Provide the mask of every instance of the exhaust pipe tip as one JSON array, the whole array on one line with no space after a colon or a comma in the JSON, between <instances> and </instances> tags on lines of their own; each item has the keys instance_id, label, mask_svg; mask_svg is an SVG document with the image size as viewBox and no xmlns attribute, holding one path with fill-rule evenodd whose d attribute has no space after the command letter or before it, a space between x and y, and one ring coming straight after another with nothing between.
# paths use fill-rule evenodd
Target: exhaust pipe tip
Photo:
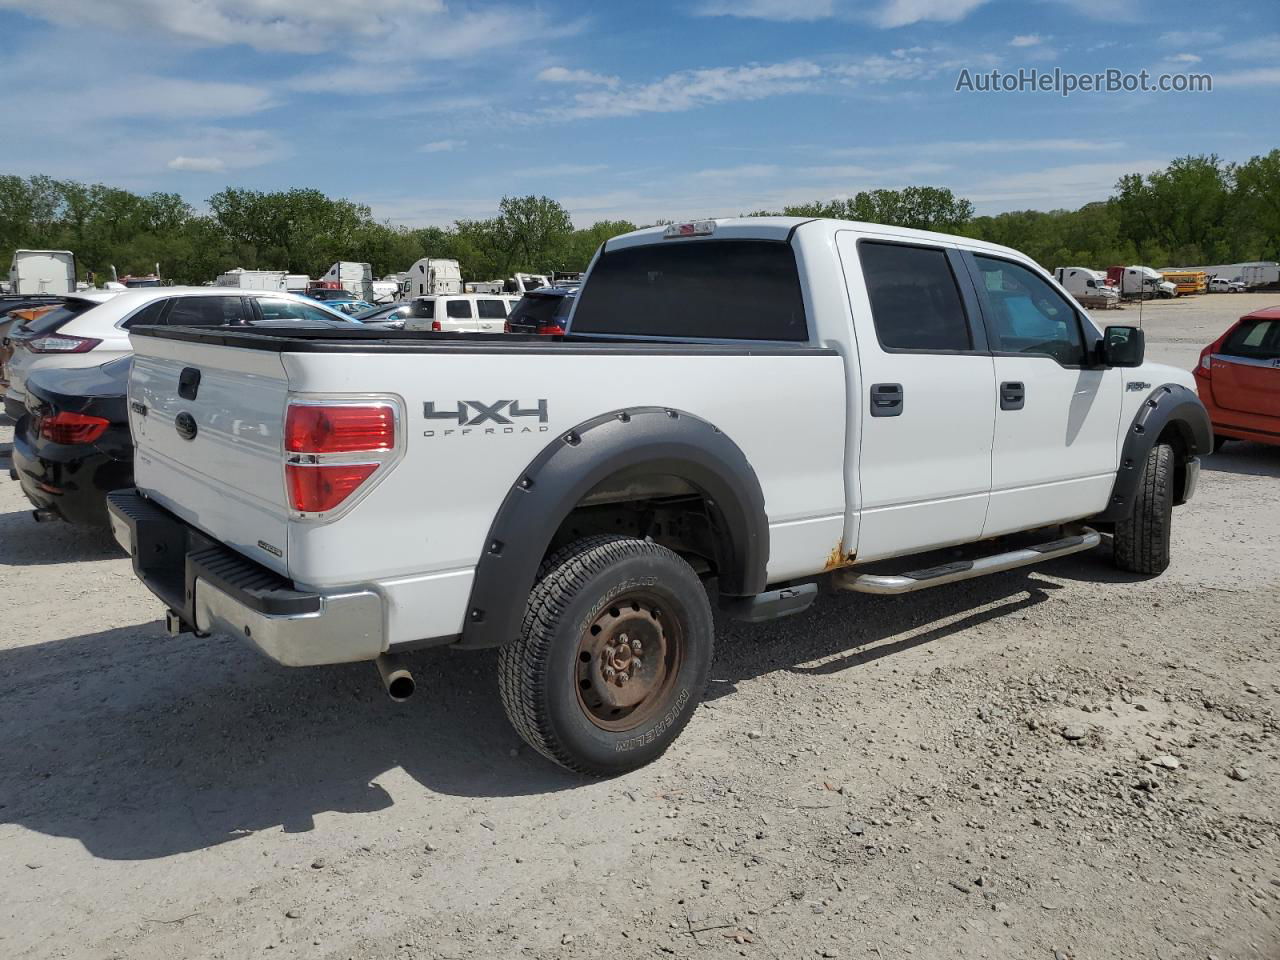
<instances>
[{"instance_id":1,"label":"exhaust pipe tip","mask_svg":"<svg viewBox=\"0 0 1280 960\"><path fill-rule=\"evenodd\" d=\"M41 508L32 511L32 515L36 523L47 522L53 522L59 520L59 515L53 510L49 508Z\"/></svg>"},{"instance_id":2,"label":"exhaust pipe tip","mask_svg":"<svg viewBox=\"0 0 1280 960\"><path fill-rule=\"evenodd\" d=\"M385 655L380 655L375 661L380 677L390 699L395 702L404 702L412 697L416 689L416 683L410 671L397 665L393 659Z\"/></svg>"}]
</instances>

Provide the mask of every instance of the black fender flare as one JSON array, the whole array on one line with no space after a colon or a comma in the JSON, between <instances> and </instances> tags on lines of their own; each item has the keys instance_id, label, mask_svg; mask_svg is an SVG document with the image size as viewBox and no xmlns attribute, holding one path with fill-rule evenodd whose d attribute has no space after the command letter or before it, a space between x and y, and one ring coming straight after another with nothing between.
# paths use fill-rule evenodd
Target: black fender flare
<instances>
[{"instance_id":1,"label":"black fender flare","mask_svg":"<svg viewBox=\"0 0 1280 960\"><path fill-rule=\"evenodd\" d=\"M1213 449L1213 429L1208 413L1195 392L1180 384L1163 384L1152 391L1136 413L1123 442L1117 476L1107 508L1092 519L1101 522L1112 522L1128 519L1132 514L1136 495L1149 453L1169 425L1176 425L1191 456L1207 454Z\"/></svg>"},{"instance_id":2,"label":"black fender flare","mask_svg":"<svg viewBox=\"0 0 1280 960\"><path fill-rule=\"evenodd\" d=\"M758 477L740 448L715 426L689 413L668 408L644 407L609 412L585 422L560 435L529 464L509 490L492 523L476 570L459 647L474 648L502 646L518 637L527 594L532 590L540 563L562 522L592 488L608 478L660 474L681 477L704 495L713 532L727 547L719 561L720 593L738 596L756 595L765 589L770 530Z\"/></svg>"}]
</instances>

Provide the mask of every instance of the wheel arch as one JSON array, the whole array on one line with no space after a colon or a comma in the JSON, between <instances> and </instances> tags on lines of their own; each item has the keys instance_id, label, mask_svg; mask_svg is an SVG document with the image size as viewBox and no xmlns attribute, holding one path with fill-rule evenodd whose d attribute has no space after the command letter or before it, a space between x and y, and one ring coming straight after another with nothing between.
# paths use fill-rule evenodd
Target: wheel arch
<instances>
[{"instance_id":1,"label":"wheel arch","mask_svg":"<svg viewBox=\"0 0 1280 960\"><path fill-rule=\"evenodd\" d=\"M1208 414L1196 393L1183 385L1166 383L1154 389L1138 410L1127 430L1122 447L1117 475L1107 508L1093 519L1103 523L1127 519L1131 515L1145 464L1152 448L1162 442L1172 444L1176 455L1175 471L1179 484L1185 475L1187 464L1192 458L1211 452L1213 445L1213 430Z\"/></svg>"},{"instance_id":2,"label":"wheel arch","mask_svg":"<svg viewBox=\"0 0 1280 960\"><path fill-rule=\"evenodd\" d=\"M720 593L747 597L765 589L769 542L768 522L759 480L742 450L717 427L690 413L669 408L643 407L618 410L593 418L559 435L524 469L508 491L490 527L476 570L459 647L472 648L501 646L518 636L525 598L533 586L540 565L566 521L593 491L605 485L656 478L676 478L700 496L715 547Z\"/></svg>"}]
</instances>

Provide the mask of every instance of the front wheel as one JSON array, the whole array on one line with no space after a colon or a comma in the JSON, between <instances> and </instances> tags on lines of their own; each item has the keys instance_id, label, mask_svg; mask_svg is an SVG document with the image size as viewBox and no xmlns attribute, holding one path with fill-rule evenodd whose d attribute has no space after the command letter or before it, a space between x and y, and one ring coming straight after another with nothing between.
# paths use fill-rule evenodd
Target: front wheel
<instances>
[{"instance_id":1,"label":"front wheel","mask_svg":"<svg viewBox=\"0 0 1280 960\"><path fill-rule=\"evenodd\" d=\"M688 723L704 689L712 660L714 629L708 597L696 573L681 557L661 545L629 538L606 536L581 539L547 558L527 602L520 638L499 650L499 687L507 717L521 737L544 756L573 771L605 777L635 769L661 756Z\"/></svg>"},{"instance_id":2,"label":"front wheel","mask_svg":"<svg viewBox=\"0 0 1280 960\"><path fill-rule=\"evenodd\" d=\"M1136 573L1154 575L1162 573L1170 564L1170 542L1175 473L1173 448L1167 444L1157 444L1149 453L1138 488L1131 516L1116 523L1113 539L1114 562L1120 569Z\"/></svg>"}]
</instances>

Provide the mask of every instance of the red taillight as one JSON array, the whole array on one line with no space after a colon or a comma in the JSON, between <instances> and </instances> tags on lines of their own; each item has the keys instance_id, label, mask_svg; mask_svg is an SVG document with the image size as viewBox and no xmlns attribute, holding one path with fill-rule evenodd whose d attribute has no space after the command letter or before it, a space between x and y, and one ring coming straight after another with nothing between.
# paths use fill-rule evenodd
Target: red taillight
<instances>
[{"instance_id":1,"label":"red taillight","mask_svg":"<svg viewBox=\"0 0 1280 960\"><path fill-rule=\"evenodd\" d=\"M91 350L103 341L99 339L78 337L66 335L54 334L26 340L16 340L15 343L34 353L84 353Z\"/></svg>"},{"instance_id":2,"label":"red taillight","mask_svg":"<svg viewBox=\"0 0 1280 960\"><path fill-rule=\"evenodd\" d=\"M309 465L286 464L286 475L291 505L298 511L312 513L323 513L336 507L376 471L378 463L361 464Z\"/></svg>"},{"instance_id":3,"label":"red taillight","mask_svg":"<svg viewBox=\"0 0 1280 960\"><path fill-rule=\"evenodd\" d=\"M564 327L554 321L549 323L539 323L537 330L538 335L564 335L565 331Z\"/></svg>"},{"instance_id":4,"label":"red taillight","mask_svg":"<svg viewBox=\"0 0 1280 960\"><path fill-rule=\"evenodd\" d=\"M442 323L438 320L433 320L431 326L432 332L443 332Z\"/></svg>"},{"instance_id":5,"label":"red taillight","mask_svg":"<svg viewBox=\"0 0 1280 960\"><path fill-rule=\"evenodd\" d=\"M1207 379L1211 379L1211 372L1212 366L1211 359L1211 355L1213 351L1213 346L1207 347L1201 352L1198 365L1194 373L1197 375Z\"/></svg>"},{"instance_id":6,"label":"red taillight","mask_svg":"<svg viewBox=\"0 0 1280 960\"><path fill-rule=\"evenodd\" d=\"M285 427L285 451L299 453L346 453L393 449L395 445L395 419L393 406L385 404L365 405L291 405L288 409Z\"/></svg>"},{"instance_id":7,"label":"red taillight","mask_svg":"<svg viewBox=\"0 0 1280 960\"><path fill-rule=\"evenodd\" d=\"M512 328L509 320L504 322L504 328L503 330L504 334L508 334L512 333Z\"/></svg>"},{"instance_id":8,"label":"red taillight","mask_svg":"<svg viewBox=\"0 0 1280 960\"><path fill-rule=\"evenodd\" d=\"M342 504L392 456L396 446L396 406L388 402L325 404L298 402L289 405L285 418L284 445L286 456L286 484L289 501L295 511L311 514L327 513Z\"/></svg>"},{"instance_id":9,"label":"red taillight","mask_svg":"<svg viewBox=\"0 0 1280 960\"><path fill-rule=\"evenodd\" d=\"M41 437L55 443L66 444L87 444L97 441L110 425L110 421L103 418L76 413L61 412L50 416L41 418L39 422L39 432Z\"/></svg>"}]
</instances>

